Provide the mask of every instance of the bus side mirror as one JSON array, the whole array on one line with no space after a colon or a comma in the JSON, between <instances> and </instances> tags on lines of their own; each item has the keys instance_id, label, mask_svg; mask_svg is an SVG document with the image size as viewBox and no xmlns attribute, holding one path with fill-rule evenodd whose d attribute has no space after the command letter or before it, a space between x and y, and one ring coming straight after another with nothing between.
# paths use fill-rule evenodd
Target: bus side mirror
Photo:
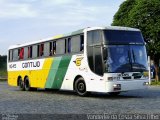
<instances>
[{"instance_id":1,"label":"bus side mirror","mask_svg":"<svg viewBox=\"0 0 160 120\"><path fill-rule=\"evenodd\" d=\"M103 59L106 60L108 55L107 54L107 47L103 47Z\"/></svg>"}]
</instances>

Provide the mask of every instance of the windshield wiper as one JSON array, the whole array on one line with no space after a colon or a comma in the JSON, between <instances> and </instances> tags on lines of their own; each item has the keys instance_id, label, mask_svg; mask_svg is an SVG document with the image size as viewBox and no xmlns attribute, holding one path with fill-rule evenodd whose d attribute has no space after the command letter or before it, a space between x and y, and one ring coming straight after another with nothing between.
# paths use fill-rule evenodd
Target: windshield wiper
<instances>
[{"instance_id":1,"label":"windshield wiper","mask_svg":"<svg viewBox=\"0 0 160 120\"><path fill-rule=\"evenodd\" d=\"M130 52L128 49L128 56L129 62L131 65L132 62Z\"/></svg>"},{"instance_id":2,"label":"windshield wiper","mask_svg":"<svg viewBox=\"0 0 160 120\"><path fill-rule=\"evenodd\" d=\"M132 52L134 63L136 63L136 58L133 50L132 48Z\"/></svg>"}]
</instances>

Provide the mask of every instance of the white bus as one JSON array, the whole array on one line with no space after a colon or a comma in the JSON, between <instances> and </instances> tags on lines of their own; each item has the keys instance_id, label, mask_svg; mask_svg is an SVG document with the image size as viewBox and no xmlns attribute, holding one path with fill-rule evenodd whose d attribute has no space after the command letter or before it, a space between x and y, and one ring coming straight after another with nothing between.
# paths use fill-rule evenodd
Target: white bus
<instances>
[{"instance_id":1,"label":"white bus","mask_svg":"<svg viewBox=\"0 0 160 120\"><path fill-rule=\"evenodd\" d=\"M141 33L139 29L130 28L124 27L115 27L92 27L83 29L73 32L69 34L61 35L56 36L52 38L46 39L24 44L11 46L8 51L8 84L12 86L19 86L20 89L29 91L30 90L40 88L48 89L71 90L75 90L80 96L84 96L91 92L100 92L112 94L119 94L120 92L139 89L145 89L148 83L148 71L147 56L146 52L145 43Z\"/></svg>"}]
</instances>

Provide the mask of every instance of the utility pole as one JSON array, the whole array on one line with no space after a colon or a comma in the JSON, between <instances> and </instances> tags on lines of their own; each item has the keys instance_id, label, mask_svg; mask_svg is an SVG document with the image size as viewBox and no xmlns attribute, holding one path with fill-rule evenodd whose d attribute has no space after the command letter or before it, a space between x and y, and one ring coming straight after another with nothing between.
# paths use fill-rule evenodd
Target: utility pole
<instances>
[{"instance_id":1,"label":"utility pole","mask_svg":"<svg viewBox=\"0 0 160 120\"><path fill-rule=\"evenodd\" d=\"M150 60L150 56L148 56L148 63L149 75L149 85L151 85L151 71L150 64L151 66Z\"/></svg>"}]
</instances>

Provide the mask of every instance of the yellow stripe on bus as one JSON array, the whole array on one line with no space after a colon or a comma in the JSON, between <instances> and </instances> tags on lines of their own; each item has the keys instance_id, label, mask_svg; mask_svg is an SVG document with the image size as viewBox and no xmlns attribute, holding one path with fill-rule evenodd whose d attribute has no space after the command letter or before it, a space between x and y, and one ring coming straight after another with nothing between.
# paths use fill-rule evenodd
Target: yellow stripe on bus
<instances>
[{"instance_id":1,"label":"yellow stripe on bus","mask_svg":"<svg viewBox=\"0 0 160 120\"><path fill-rule=\"evenodd\" d=\"M57 39L63 37L63 35L57 35L53 37L53 39Z\"/></svg>"}]
</instances>

